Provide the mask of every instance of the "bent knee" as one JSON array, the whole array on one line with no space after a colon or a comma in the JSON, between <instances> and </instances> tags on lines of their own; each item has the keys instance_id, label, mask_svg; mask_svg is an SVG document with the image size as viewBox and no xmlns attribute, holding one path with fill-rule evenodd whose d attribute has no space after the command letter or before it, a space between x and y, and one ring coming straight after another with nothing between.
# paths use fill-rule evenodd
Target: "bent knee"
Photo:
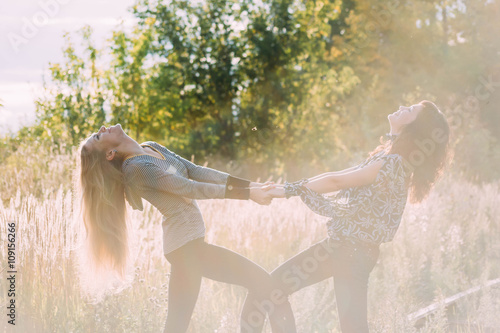
<instances>
[{"instance_id":1,"label":"bent knee","mask_svg":"<svg viewBox=\"0 0 500 333\"><path fill-rule=\"evenodd\" d=\"M288 298L292 294L301 288L301 281L293 276L290 276L286 274L276 273L278 272L271 272L272 285L274 290L279 290L284 296Z\"/></svg>"},{"instance_id":2,"label":"bent knee","mask_svg":"<svg viewBox=\"0 0 500 333\"><path fill-rule=\"evenodd\" d=\"M264 312L272 313L276 307L279 307L284 304L289 302L289 295L283 290L279 288L275 288L265 293L251 293L250 291L247 297L247 301L251 303L255 307L259 309Z\"/></svg>"},{"instance_id":3,"label":"bent knee","mask_svg":"<svg viewBox=\"0 0 500 333\"><path fill-rule=\"evenodd\" d=\"M265 283L261 283L256 288L248 289L249 297L253 298L262 302L270 301L274 304L281 304L287 301L289 296L293 292L288 288L280 280L276 279L270 274L269 277Z\"/></svg>"}]
</instances>

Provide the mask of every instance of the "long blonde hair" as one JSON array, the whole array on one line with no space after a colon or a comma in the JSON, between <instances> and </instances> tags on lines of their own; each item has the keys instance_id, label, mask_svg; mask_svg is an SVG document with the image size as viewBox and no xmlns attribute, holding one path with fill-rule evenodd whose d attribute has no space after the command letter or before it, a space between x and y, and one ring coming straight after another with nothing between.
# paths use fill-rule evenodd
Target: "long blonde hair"
<instances>
[{"instance_id":1,"label":"long blonde hair","mask_svg":"<svg viewBox=\"0 0 500 333\"><path fill-rule=\"evenodd\" d=\"M112 161L108 161L105 156L105 152L97 149L89 149L85 145L88 139L86 139L80 143L77 157L76 184L80 201L81 216L86 230L85 246L91 269L98 272L104 270L117 272L119 277L123 278L129 258L128 233L123 176L121 170L122 158L116 154Z\"/></svg>"}]
</instances>

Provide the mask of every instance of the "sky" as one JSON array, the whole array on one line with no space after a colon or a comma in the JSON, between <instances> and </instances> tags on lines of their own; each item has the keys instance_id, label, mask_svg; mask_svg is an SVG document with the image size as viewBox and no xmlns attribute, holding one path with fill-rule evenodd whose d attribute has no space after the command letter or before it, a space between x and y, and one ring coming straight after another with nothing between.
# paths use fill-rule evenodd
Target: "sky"
<instances>
[{"instance_id":1,"label":"sky","mask_svg":"<svg viewBox=\"0 0 500 333\"><path fill-rule=\"evenodd\" d=\"M42 93L43 73L48 78L48 68L50 62L57 63L62 61L62 49L64 42L63 36L65 32L74 33L85 25L90 25L94 31L93 38L97 46L101 47L107 38L111 37L111 33L122 20L125 28L133 25L134 20L133 16L128 9L134 4L135 0L26 0L12 1L2 0L0 4L0 105L0 134L16 132L21 126L33 124L35 117L35 98Z\"/></svg>"}]
</instances>

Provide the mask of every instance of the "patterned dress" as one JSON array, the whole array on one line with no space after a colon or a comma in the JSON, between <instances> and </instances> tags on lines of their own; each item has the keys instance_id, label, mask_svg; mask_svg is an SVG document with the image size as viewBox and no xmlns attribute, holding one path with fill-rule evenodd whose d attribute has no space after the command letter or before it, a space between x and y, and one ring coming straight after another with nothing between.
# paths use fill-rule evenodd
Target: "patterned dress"
<instances>
[{"instance_id":1,"label":"patterned dress","mask_svg":"<svg viewBox=\"0 0 500 333\"><path fill-rule=\"evenodd\" d=\"M316 213L330 218L327 223L329 238L336 240L346 240L356 243L360 242L369 245L378 245L392 240L400 224L403 212L406 204L408 191L408 176L404 167L403 158L398 154L388 154L384 149L369 158L355 168L358 169L378 160L383 160L384 162L374 182L370 184L341 190L331 197L327 197L311 190L302 185L308 181L306 180L285 184L285 193L287 198L291 196L300 196L303 202Z\"/></svg>"}]
</instances>

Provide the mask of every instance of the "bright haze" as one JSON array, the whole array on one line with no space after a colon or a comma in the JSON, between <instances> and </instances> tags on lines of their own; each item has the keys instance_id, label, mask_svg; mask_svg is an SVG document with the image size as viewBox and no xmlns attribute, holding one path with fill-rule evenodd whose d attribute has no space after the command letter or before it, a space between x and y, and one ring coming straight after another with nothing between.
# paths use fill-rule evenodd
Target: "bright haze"
<instances>
[{"instance_id":1,"label":"bright haze","mask_svg":"<svg viewBox=\"0 0 500 333\"><path fill-rule=\"evenodd\" d=\"M63 61L62 48L64 44L63 34L67 32L74 34L85 25L90 25L93 30L93 39L98 47L102 47L104 40L111 37L111 33L122 21L125 28L131 26L134 18L128 9L134 4L134 0L25 0L21 1L0 1L0 105L0 134L15 133L22 125L31 125L35 119L35 98L41 93L44 73L46 79L51 78L48 74L49 62L56 63ZM78 38L73 40L77 48Z\"/></svg>"}]
</instances>

